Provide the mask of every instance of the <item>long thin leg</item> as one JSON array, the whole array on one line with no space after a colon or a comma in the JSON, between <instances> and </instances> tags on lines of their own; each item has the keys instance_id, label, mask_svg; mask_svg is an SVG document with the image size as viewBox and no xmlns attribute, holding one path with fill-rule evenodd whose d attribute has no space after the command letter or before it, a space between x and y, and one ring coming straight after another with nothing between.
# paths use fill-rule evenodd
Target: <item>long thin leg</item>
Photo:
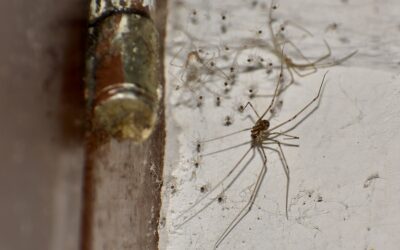
<instances>
[{"instance_id":1,"label":"long thin leg","mask_svg":"<svg viewBox=\"0 0 400 250\"><path fill-rule=\"evenodd\" d=\"M279 150L278 150L274 148L265 146L264 148L267 149L271 150L277 153L278 154L282 164L286 177L287 181L286 186L285 207L285 212L287 220L288 218L288 204L289 196L290 178L290 173L289 168L287 163L286 158L284 154L281 146L279 142L276 144L278 144Z\"/></svg>"},{"instance_id":2,"label":"long thin leg","mask_svg":"<svg viewBox=\"0 0 400 250\"><path fill-rule=\"evenodd\" d=\"M332 62L328 62L324 64L318 64L318 68L325 68L330 67L341 64L342 63L347 60L353 56L357 53L358 53L358 50L356 50L346 56L343 57L339 59L335 60Z\"/></svg>"},{"instance_id":3,"label":"long thin leg","mask_svg":"<svg viewBox=\"0 0 400 250\"><path fill-rule=\"evenodd\" d=\"M251 102L247 102L243 109L243 111L248 107L246 106L250 106L256 115L259 120L260 118L260 117L256 110L255 109Z\"/></svg>"},{"instance_id":4,"label":"long thin leg","mask_svg":"<svg viewBox=\"0 0 400 250\"><path fill-rule=\"evenodd\" d=\"M304 75L297 70L298 69L312 68L312 71L306 74L311 74L316 72L317 70L317 68L315 66L315 62L311 62L302 52L292 41L288 40L286 42L293 47L296 51L307 63L305 64L298 64L292 61L290 58L288 63L287 61L288 67L292 68L295 73L301 77L307 76L305 75ZM315 60L318 61L319 59Z\"/></svg>"},{"instance_id":5,"label":"long thin leg","mask_svg":"<svg viewBox=\"0 0 400 250\"><path fill-rule=\"evenodd\" d=\"M288 220L288 202L289 196L290 178L290 171L285 155L281 146L281 143L278 143L278 145L281 157L283 158L284 164L284 168L287 179L286 194L286 217Z\"/></svg>"},{"instance_id":6,"label":"long thin leg","mask_svg":"<svg viewBox=\"0 0 400 250\"><path fill-rule=\"evenodd\" d=\"M263 119L265 115L269 112L272 107L273 107L275 100L279 93L279 88L281 84L281 77L283 73L283 64L281 64L281 68L280 73L278 76L278 80L277 81L276 86L273 97L270 103L270 104L266 110L259 118L259 119ZM283 51L282 52L283 54Z\"/></svg>"},{"instance_id":7,"label":"long thin leg","mask_svg":"<svg viewBox=\"0 0 400 250\"><path fill-rule=\"evenodd\" d=\"M285 43L286 43L292 46L295 50L300 56L301 57L307 62L307 66L308 64L312 64L312 63L303 53L292 41L287 39L286 41L285 39ZM296 66L296 64L294 63L291 65Z\"/></svg>"},{"instance_id":8,"label":"long thin leg","mask_svg":"<svg viewBox=\"0 0 400 250\"><path fill-rule=\"evenodd\" d=\"M177 84L179 85L173 84L175 85L175 89L179 89L181 85L182 86L184 85L184 81L181 79L183 79L182 76L182 69L177 73L181 76L179 78L174 74L171 72L169 72L169 75L173 77L176 81L177 81L182 85Z\"/></svg>"},{"instance_id":9,"label":"long thin leg","mask_svg":"<svg viewBox=\"0 0 400 250\"><path fill-rule=\"evenodd\" d=\"M279 96L282 93L288 88L295 83L294 75L293 74L292 70L294 70L291 66L289 67L290 66L286 64L286 68L289 73L290 77L290 82L286 84L283 88L281 88L278 94Z\"/></svg>"},{"instance_id":10,"label":"long thin leg","mask_svg":"<svg viewBox=\"0 0 400 250\"><path fill-rule=\"evenodd\" d=\"M269 129L268 132L270 132L288 123L293 120L299 115L303 112L313 103L319 98L322 90L322 86L323 86L326 75L329 72L326 72L323 77L322 81L319 88L318 94L306 105L297 113L294 116L287 120Z\"/></svg>"},{"instance_id":11,"label":"long thin leg","mask_svg":"<svg viewBox=\"0 0 400 250\"><path fill-rule=\"evenodd\" d=\"M330 57L331 55L331 49L328 43L324 40L324 42L327 48L328 52L326 55L319 58L313 62L312 61L312 66L309 64L297 64L293 63L293 66L299 69L306 69L310 67L321 68L325 68L330 67L341 64L342 63L350 58L355 55L358 51L359 50L356 50L345 56L339 59L331 61L332 62L320 63L324 60ZM305 76L309 75L308 72L307 74L303 75Z\"/></svg>"},{"instance_id":12,"label":"long thin leg","mask_svg":"<svg viewBox=\"0 0 400 250\"><path fill-rule=\"evenodd\" d=\"M208 65L209 61L211 63L216 58L210 58L212 59L208 59L207 62L202 63L203 67L209 71L212 72L216 72L220 74L220 77L224 78L225 80L229 80L230 78L223 70L215 66L216 65L212 66Z\"/></svg>"},{"instance_id":13,"label":"long thin leg","mask_svg":"<svg viewBox=\"0 0 400 250\"><path fill-rule=\"evenodd\" d=\"M252 207L254 203L261 185L266 173L267 169L267 160L265 152L262 148L257 148L263 160L263 165L259 174L254 188L250 198L248 202L246 204L236 216L221 235L215 244L214 250L215 249L216 249L230 233L243 218L250 212Z\"/></svg>"},{"instance_id":14,"label":"long thin leg","mask_svg":"<svg viewBox=\"0 0 400 250\"><path fill-rule=\"evenodd\" d=\"M289 20L285 20L287 21L284 21L283 26L288 26L288 25L298 29L299 30L300 30L307 34L308 36L313 37L313 34L305 28L298 24L293 22L294 21Z\"/></svg>"},{"instance_id":15,"label":"long thin leg","mask_svg":"<svg viewBox=\"0 0 400 250\"><path fill-rule=\"evenodd\" d=\"M223 152L227 151L231 149L246 145L252 142L250 141L249 141L239 144L229 147L215 151L208 153L203 154L200 156L208 156Z\"/></svg>"},{"instance_id":16,"label":"long thin leg","mask_svg":"<svg viewBox=\"0 0 400 250\"><path fill-rule=\"evenodd\" d=\"M327 53L324 55L320 57L315 60L310 62L307 58L307 61L310 63L304 64L299 64L293 63L293 66L298 68L302 68L313 67L315 68L318 63L330 57L332 52L330 47L326 40L324 38L324 43L327 49ZM301 51L293 44L292 44L296 49L297 51ZM301 52L300 53L304 59L305 58L306 58Z\"/></svg>"},{"instance_id":17,"label":"long thin leg","mask_svg":"<svg viewBox=\"0 0 400 250\"><path fill-rule=\"evenodd\" d=\"M313 61L310 61L296 45L290 40L286 39L285 42L286 43L292 46L295 50L307 63L302 64L293 62L289 57L290 61L290 62L288 66L292 67L295 69L303 70L309 68L313 69L312 73L307 73L306 75L302 75L299 71L295 70L296 74L300 76L305 76L313 73L317 70L317 66L316 65L320 62L330 57L331 55L331 49L329 45L325 39L323 40L325 45L327 49L327 53L326 54L321 56Z\"/></svg>"},{"instance_id":18,"label":"long thin leg","mask_svg":"<svg viewBox=\"0 0 400 250\"><path fill-rule=\"evenodd\" d=\"M278 132L273 132L268 135L275 135L280 136L282 135L288 137L290 138L284 138L287 139L299 139L299 137L297 136L290 135L286 133Z\"/></svg>"},{"instance_id":19,"label":"long thin leg","mask_svg":"<svg viewBox=\"0 0 400 250\"><path fill-rule=\"evenodd\" d=\"M276 36L273 30L272 25L273 20L272 15L273 10L277 9L276 8L275 3L272 1L269 8L268 19L268 28L271 38L274 52L279 55L280 47L277 40Z\"/></svg>"},{"instance_id":20,"label":"long thin leg","mask_svg":"<svg viewBox=\"0 0 400 250\"><path fill-rule=\"evenodd\" d=\"M317 67L314 65L309 65L311 66L306 66L312 69L311 70L311 71L306 73L302 73L302 72L298 70L300 69L304 70L307 68L305 67L300 67L300 68L296 66L293 66L291 67L297 76L298 75L300 77L304 77L308 76L317 72Z\"/></svg>"},{"instance_id":21,"label":"long thin leg","mask_svg":"<svg viewBox=\"0 0 400 250\"><path fill-rule=\"evenodd\" d=\"M248 154L253 148L251 147L240 159L224 178L219 181L211 190L192 205L187 209L180 215L177 217L177 221L198 205L206 198L211 194L221 185L222 185L225 180L230 177L232 173L233 173ZM184 219L184 221L175 227L179 228L191 220L205 209L219 197L217 195L216 197L212 199L205 205L199 210L193 214L188 218ZM245 170L254 157L254 150L252 156L240 170L228 184L223 190L221 193L223 193L227 191L233 184L241 173Z\"/></svg>"},{"instance_id":22,"label":"long thin leg","mask_svg":"<svg viewBox=\"0 0 400 250\"><path fill-rule=\"evenodd\" d=\"M234 132L218 137L202 141L205 143L206 142L210 142L218 140L224 138L237 134L243 132L248 131L252 129L252 127L244 129Z\"/></svg>"},{"instance_id":23,"label":"long thin leg","mask_svg":"<svg viewBox=\"0 0 400 250\"><path fill-rule=\"evenodd\" d=\"M173 57L169 63L170 65L176 67L183 68L186 66L184 65L178 65L173 63L176 59L179 54L181 53L184 48L184 46L183 46L177 51L179 52L175 53Z\"/></svg>"},{"instance_id":24,"label":"long thin leg","mask_svg":"<svg viewBox=\"0 0 400 250\"><path fill-rule=\"evenodd\" d=\"M217 96L221 95L206 85L208 81L208 79L205 79L204 84L202 81L201 85L202 83L202 87L204 87L207 91L216 96ZM225 98L227 98L226 95Z\"/></svg>"},{"instance_id":25,"label":"long thin leg","mask_svg":"<svg viewBox=\"0 0 400 250\"><path fill-rule=\"evenodd\" d=\"M265 145L278 144L278 141L270 138L269 137L268 141L265 142L264 141L262 145L264 146ZM297 147L301 146L299 144L295 144L289 143L280 142L281 144L282 145L292 147Z\"/></svg>"}]
</instances>

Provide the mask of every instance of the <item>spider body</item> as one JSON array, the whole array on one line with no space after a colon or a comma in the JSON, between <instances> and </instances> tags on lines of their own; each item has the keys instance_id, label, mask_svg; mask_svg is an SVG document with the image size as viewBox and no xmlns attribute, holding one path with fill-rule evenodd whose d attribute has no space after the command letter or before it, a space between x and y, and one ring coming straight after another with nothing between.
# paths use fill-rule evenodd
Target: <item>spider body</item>
<instances>
[{"instance_id":1,"label":"spider body","mask_svg":"<svg viewBox=\"0 0 400 250\"><path fill-rule=\"evenodd\" d=\"M257 147L261 146L263 142L268 136L268 129L270 125L269 121L265 119L259 119L252 128L251 131L251 140L252 138L251 145L253 147Z\"/></svg>"}]
</instances>

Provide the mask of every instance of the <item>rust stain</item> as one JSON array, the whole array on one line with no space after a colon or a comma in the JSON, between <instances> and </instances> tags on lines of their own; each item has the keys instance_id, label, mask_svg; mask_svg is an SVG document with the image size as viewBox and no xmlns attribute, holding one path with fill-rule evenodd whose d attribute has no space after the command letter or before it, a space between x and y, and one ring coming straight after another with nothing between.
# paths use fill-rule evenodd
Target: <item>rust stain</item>
<instances>
[{"instance_id":1,"label":"rust stain","mask_svg":"<svg viewBox=\"0 0 400 250\"><path fill-rule=\"evenodd\" d=\"M121 19L122 15L115 15L117 16L109 17L111 21L104 24L99 24L104 26L107 25L106 27L101 27L102 33L98 40L99 41L95 53L97 58L98 58L95 75L96 79L96 92L100 91L106 87L116 83L123 83L125 79L123 69L123 60L122 56L121 49L118 44L113 44L111 40L115 35L118 25Z\"/></svg>"},{"instance_id":2,"label":"rust stain","mask_svg":"<svg viewBox=\"0 0 400 250\"><path fill-rule=\"evenodd\" d=\"M117 140L111 139L99 131L87 133L86 140L86 165L84 181L84 206L83 210L81 248L83 250L92 250L96 248L96 242L99 236L97 232L106 232L109 227L107 220L98 215L99 211L116 216L122 213L115 204L121 202L131 207L130 214L124 218L129 226L122 234L114 235L110 231L108 237L116 236L104 245L102 249L116 249L116 244L122 245L122 249L158 249L158 227L161 205L161 192L164 158L165 132L164 95L162 95L158 112L158 120L153 132L147 141L139 144L125 140ZM100 41L96 54L104 56L98 65L98 69L95 73L97 82L100 89L114 83L124 81L124 75L121 56L107 37L115 37L111 26L103 35L104 39ZM155 21L159 30L161 44L160 49L161 61L163 65L164 38L165 40L166 1L157 1L159 13L155 16ZM107 203L99 206L100 200L104 194L100 193L103 187L118 187L120 193L113 193ZM113 21L116 26L119 22L122 15L117 15ZM165 84L164 74L161 75L161 84ZM132 1L132 3L139 4L143 1ZM165 68L161 65L161 69Z\"/></svg>"}]
</instances>

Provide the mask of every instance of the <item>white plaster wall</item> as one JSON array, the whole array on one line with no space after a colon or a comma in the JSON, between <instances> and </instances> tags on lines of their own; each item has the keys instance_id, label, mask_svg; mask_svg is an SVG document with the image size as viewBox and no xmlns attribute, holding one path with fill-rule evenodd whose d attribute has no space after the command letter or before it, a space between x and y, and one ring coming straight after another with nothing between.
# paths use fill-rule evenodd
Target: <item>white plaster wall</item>
<instances>
[{"instance_id":1,"label":"white plaster wall","mask_svg":"<svg viewBox=\"0 0 400 250\"><path fill-rule=\"evenodd\" d=\"M300 137L300 147L285 147L284 151L290 168L289 219L285 218L285 173L275 152L268 151L268 170L252 210L232 231L217 249L398 249L400 242L400 59L400 2L395 0L377 1L355 0L341 1L281 0L276 15L278 20L293 20L314 34L313 38L292 37L306 54L315 57L324 53L322 38L326 39L332 47L333 58L340 58L357 49L358 53L344 64L330 68L319 107L290 133ZM163 201L160 249L212 249L220 235L248 200L261 166L260 156L256 156L230 189L226 192L222 203L214 202L181 227L183 217L192 215L197 210L185 211L204 195L199 190L204 184L210 189L224 177L250 146L241 146L201 158L199 167L195 168L193 162L202 154L234 146L251 139L248 131L216 141L204 144L204 151L196 153L196 140L209 139L253 126L248 114L256 118L249 108L243 115L235 111L234 105L247 101L247 90L250 86L258 88L258 93L272 94L277 70L270 77L264 72L242 73L229 95L230 99L223 98L221 107L216 107L214 95L203 88L194 93L174 90L185 69L174 64L184 64L184 53L201 47L208 51L227 45L233 50L241 46L260 29L265 30L267 11L261 7L261 0L256 8L251 8L251 1L185 1L179 6L171 0L169 10L166 64L167 90L167 143ZM293 115L315 95L326 69L319 69L317 73L304 78L296 78L299 83L289 88L281 97L284 105L270 122L275 125ZM202 94L205 100L201 108L176 104L184 98L195 98ZM263 113L271 98L256 98L251 100L258 112ZM205 77L204 81L216 91L220 90L221 79ZM247 53L262 56L274 60L268 52L254 49ZM221 34L221 13L226 15L227 33ZM223 118L229 114L234 118L232 126L223 126ZM191 40L181 34L183 29L200 39ZM192 10L196 10L197 26L190 23ZM333 23L339 24L335 31L326 28ZM225 66L223 60L216 59L217 67Z\"/></svg>"}]
</instances>

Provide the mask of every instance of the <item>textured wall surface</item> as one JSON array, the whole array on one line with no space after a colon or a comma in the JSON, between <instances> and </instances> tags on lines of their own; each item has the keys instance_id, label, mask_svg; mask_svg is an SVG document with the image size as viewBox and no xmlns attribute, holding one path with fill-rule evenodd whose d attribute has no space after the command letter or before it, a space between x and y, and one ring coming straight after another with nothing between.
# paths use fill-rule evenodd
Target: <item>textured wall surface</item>
<instances>
[{"instance_id":1,"label":"textured wall surface","mask_svg":"<svg viewBox=\"0 0 400 250\"><path fill-rule=\"evenodd\" d=\"M290 169L289 212L287 220L285 216L286 179L279 156L273 150L267 150L267 172L251 210L219 245L219 249L397 249L400 242L396 232L400 230L400 185L398 181L400 174L400 104L399 54L400 50L400 21L397 17L400 7L398 1L364 1L360 0L338 1L287 1L280 1L274 14L276 30L286 19L308 30L306 31L288 25L284 34L311 60L325 53L323 38L328 42L332 50L330 61L341 58L356 50L357 54L339 66L320 68L317 72L306 77L295 76L296 83L280 95L271 126L291 117L316 95L324 73L329 70L318 108L302 114L297 120L287 124L288 129L301 121L289 134L299 136L299 140L281 140L285 142L299 144L299 147L282 147ZM237 106L250 100L260 114L270 102L279 68L276 57L260 44L271 41L266 27L270 2L251 1L170 1L167 35L166 75L167 79L167 142L162 215L166 221L161 227L161 249L212 249L230 223L249 200L262 165L261 157L250 152L239 167L248 166L230 187L233 174L213 190L249 149L249 144L237 146L251 139L248 131L201 144L199 151L196 143L251 127L257 118L249 107L242 113L237 112ZM307 63L289 44L284 51L301 63ZM230 68L234 65L235 85L231 85ZM267 75L269 60L276 67ZM233 123L225 127L227 116ZM249 91L256 92L256 97L251 99ZM260 70L250 70L261 65L265 68ZM199 58L189 53L197 50ZM285 70L285 81L290 77ZM255 64L262 57L264 61Z\"/></svg>"}]
</instances>

